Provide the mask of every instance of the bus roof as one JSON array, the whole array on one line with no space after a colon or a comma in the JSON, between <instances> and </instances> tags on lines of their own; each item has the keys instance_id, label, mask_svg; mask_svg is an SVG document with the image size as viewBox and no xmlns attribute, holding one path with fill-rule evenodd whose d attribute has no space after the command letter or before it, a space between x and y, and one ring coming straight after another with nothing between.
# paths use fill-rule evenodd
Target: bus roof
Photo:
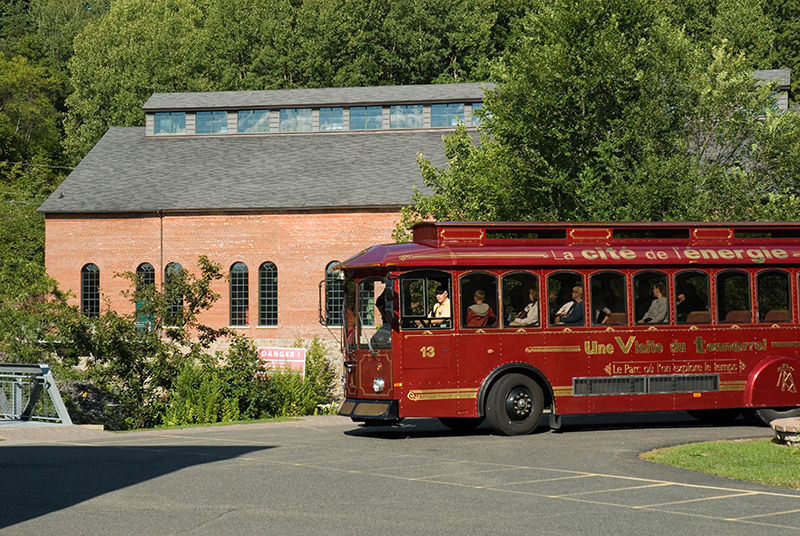
<instances>
[{"instance_id":1,"label":"bus roof","mask_svg":"<svg viewBox=\"0 0 800 536\"><path fill-rule=\"evenodd\" d=\"M581 222L422 222L413 226L413 243L374 246L341 263L342 268L360 269L386 267L418 268L487 266L508 267L608 265L696 265L797 264L800 259L800 223L732 222L667 222L649 223L635 222L613 223Z\"/></svg>"}]
</instances>

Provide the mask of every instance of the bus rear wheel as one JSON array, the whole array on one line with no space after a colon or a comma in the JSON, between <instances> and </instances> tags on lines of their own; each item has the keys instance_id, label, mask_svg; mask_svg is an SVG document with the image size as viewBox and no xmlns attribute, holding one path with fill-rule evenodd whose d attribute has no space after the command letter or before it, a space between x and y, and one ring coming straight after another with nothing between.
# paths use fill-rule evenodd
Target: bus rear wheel
<instances>
[{"instance_id":1,"label":"bus rear wheel","mask_svg":"<svg viewBox=\"0 0 800 536\"><path fill-rule=\"evenodd\" d=\"M525 435L531 433L538 425L541 419L544 401L543 391L539 385L531 378L522 374L514 373L502 376L491 389L488 395L485 410L486 419L496 433L503 435Z\"/></svg>"},{"instance_id":2,"label":"bus rear wheel","mask_svg":"<svg viewBox=\"0 0 800 536\"><path fill-rule=\"evenodd\" d=\"M743 411L743 414L750 423L757 426L769 426L772 420L787 418L795 418L800 417L800 408L796 407L788 407L786 408L749 408Z\"/></svg>"}]
</instances>

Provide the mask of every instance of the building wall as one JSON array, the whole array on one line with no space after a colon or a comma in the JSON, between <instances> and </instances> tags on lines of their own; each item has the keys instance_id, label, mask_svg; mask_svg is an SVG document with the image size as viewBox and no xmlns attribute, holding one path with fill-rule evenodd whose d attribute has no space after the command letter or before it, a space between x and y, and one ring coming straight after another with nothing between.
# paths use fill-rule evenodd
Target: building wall
<instances>
[{"instance_id":1,"label":"building wall","mask_svg":"<svg viewBox=\"0 0 800 536\"><path fill-rule=\"evenodd\" d=\"M221 266L226 276L234 262L245 262L249 271L249 327L236 329L243 334L252 337L258 345L287 345L298 337L309 338L317 335L329 341L335 337L319 323L319 282L324 279L326 265L332 261L341 261L371 245L390 242L392 230L399 215L395 210L327 213L156 215L48 215L46 219L46 265L49 275L57 280L62 290L72 290L74 303L79 303L81 268L88 263L94 263L100 269L101 309L107 305L120 312L132 312L133 306L120 292L130 289L129 281L113 274L135 270L141 263L148 262L156 269L156 284L162 284L165 265L171 262L180 263L185 269L197 273L197 258L203 254ZM258 316L258 268L265 261L273 262L278 268L278 327L256 327ZM213 289L222 295L217 303L201 317L201 323L215 327L229 326L229 282L220 280Z\"/></svg>"}]
</instances>

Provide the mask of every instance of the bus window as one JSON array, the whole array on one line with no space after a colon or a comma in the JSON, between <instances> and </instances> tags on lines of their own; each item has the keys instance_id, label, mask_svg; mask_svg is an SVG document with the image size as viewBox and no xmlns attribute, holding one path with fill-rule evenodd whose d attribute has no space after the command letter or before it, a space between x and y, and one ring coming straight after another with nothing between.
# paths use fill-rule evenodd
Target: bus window
<instances>
[{"instance_id":1,"label":"bus window","mask_svg":"<svg viewBox=\"0 0 800 536\"><path fill-rule=\"evenodd\" d=\"M780 270L770 270L759 273L756 277L758 312L759 322L778 323L791 321L790 292L790 283L789 274Z\"/></svg>"},{"instance_id":2,"label":"bus window","mask_svg":"<svg viewBox=\"0 0 800 536\"><path fill-rule=\"evenodd\" d=\"M401 279L401 307L402 317L401 324L403 328L416 329L448 329L452 327L451 292L451 275L444 272L430 271L414 272L404 275Z\"/></svg>"},{"instance_id":3,"label":"bus window","mask_svg":"<svg viewBox=\"0 0 800 536\"><path fill-rule=\"evenodd\" d=\"M391 348L391 315L386 309L385 280L378 278L370 278L358 282L358 320L359 348Z\"/></svg>"},{"instance_id":4,"label":"bus window","mask_svg":"<svg viewBox=\"0 0 800 536\"><path fill-rule=\"evenodd\" d=\"M580 274L569 272L558 272L547 277L548 295L548 309L551 325L585 325L584 294L583 278Z\"/></svg>"},{"instance_id":5,"label":"bus window","mask_svg":"<svg viewBox=\"0 0 800 536\"><path fill-rule=\"evenodd\" d=\"M499 326L497 314L498 309L497 288L497 276L485 273L471 273L460 278L461 327L491 328Z\"/></svg>"},{"instance_id":6,"label":"bus window","mask_svg":"<svg viewBox=\"0 0 800 536\"><path fill-rule=\"evenodd\" d=\"M728 323L751 323L749 276L743 272L731 270L718 274L716 279L717 291L717 307L718 321Z\"/></svg>"},{"instance_id":7,"label":"bus window","mask_svg":"<svg viewBox=\"0 0 800 536\"><path fill-rule=\"evenodd\" d=\"M637 273L633 278L635 323L669 323L669 305L667 283L667 277L665 273L654 271Z\"/></svg>"},{"instance_id":8,"label":"bus window","mask_svg":"<svg viewBox=\"0 0 800 536\"><path fill-rule=\"evenodd\" d=\"M709 283L709 277L707 273L696 271L681 272L675 276L676 300L676 314L678 323L689 323L694 324L710 322L710 315L708 311Z\"/></svg>"},{"instance_id":9,"label":"bus window","mask_svg":"<svg viewBox=\"0 0 800 536\"><path fill-rule=\"evenodd\" d=\"M539 319L540 309L538 276L524 272L519 272L503 276L502 281L503 318L505 327L536 327L540 325Z\"/></svg>"},{"instance_id":10,"label":"bus window","mask_svg":"<svg viewBox=\"0 0 800 536\"><path fill-rule=\"evenodd\" d=\"M605 324L614 325L627 324L626 293L625 275L617 272L604 272L595 274L590 277L592 322L593 326Z\"/></svg>"}]
</instances>

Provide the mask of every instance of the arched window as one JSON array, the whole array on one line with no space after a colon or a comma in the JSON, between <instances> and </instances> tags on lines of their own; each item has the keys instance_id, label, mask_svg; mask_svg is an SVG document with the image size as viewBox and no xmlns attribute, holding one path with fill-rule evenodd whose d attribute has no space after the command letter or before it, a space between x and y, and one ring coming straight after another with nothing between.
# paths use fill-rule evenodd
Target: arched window
<instances>
[{"instance_id":1,"label":"arched window","mask_svg":"<svg viewBox=\"0 0 800 536\"><path fill-rule=\"evenodd\" d=\"M669 311L670 307L669 300L668 278L665 273L657 271L645 271L634 274L633 281L634 309L634 323L655 323L669 323Z\"/></svg>"},{"instance_id":2,"label":"arched window","mask_svg":"<svg viewBox=\"0 0 800 536\"><path fill-rule=\"evenodd\" d=\"M718 321L726 323L750 323L752 319L750 301L750 281L749 276L745 271L729 270L717 274L716 281Z\"/></svg>"},{"instance_id":3,"label":"arched window","mask_svg":"<svg viewBox=\"0 0 800 536\"><path fill-rule=\"evenodd\" d=\"M91 263L84 266L81 270L81 309L83 314L87 317L94 318L99 316L100 304L100 293L99 289L100 277L100 270L96 265Z\"/></svg>"},{"instance_id":4,"label":"arched window","mask_svg":"<svg viewBox=\"0 0 800 536\"><path fill-rule=\"evenodd\" d=\"M342 326L344 322L344 284L343 273L338 270L333 270L339 263L339 261L332 261L326 266L325 287L325 324L328 326Z\"/></svg>"},{"instance_id":5,"label":"arched window","mask_svg":"<svg viewBox=\"0 0 800 536\"><path fill-rule=\"evenodd\" d=\"M137 291L142 290L147 286L155 284L155 271L153 266L149 263L141 263L136 270L137 280L136 289Z\"/></svg>"},{"instance_id":6,"label":"arched window","mask_svg":"<svg viewBox=\"0 0 800 536\"><path fill-rule=\"evenodd\" d=\"M500 326L498 313L499 309L497 277L492 274L480 272L473 272L461 277L460 281L461 301L461 326L468 328L492 328Z\"/></svg>"},{"instance_id":7,"label":"arched window","mask_svg":"<svg viewBox=\"0 0 800 536\"><path fill-rule=\"evenodd\" d=\"M249 274L247 266L241 262L236 262L231 266L230 273L230 326L247 326L249 322L248 307L249 309Z\"/></svg>"},{"instance_id":8,"label":"arched window","mask_svg":"<svg viewBox=\"0 0 800 536\"><path fill-rule=\"evenodd\" d=\"M516 272L502 276L502 302L503 306L502 313L505 327L537 327L541 326L540 317L539 281L536 275L526 272Z\"/></svg>"},{"instance_id":9,"label":"arched window","mask_svg":"<svg viewBox=\"0 0 800 536\"><path fill-rule=\"evenodd\" d=\"M678 323L685 323L694 324L711 322L708 306L710 295L709 275L701 271L693 270L681 272L675 276L676 318Z\"/></svg>"},{"instance_id":10,"label":"arched window","mask_svg":"<svg viewBox=\"0 0 800 536\"><path fill-rule=\"evenodd\" d=\"M167 264L164 275L165 291L170 307L165 323L171 326L178 326L183 325L183 295L179 287L184 275L184 270L180 264L175 262Z\"/></svg>"},{"instance_id":11,"label":"arched window","mask_svg":"<svg viewBox=\"0 0 800 536\"><path fill-rule=\"evenodd\" d=\"M627 310L626 281L623 273L609 271L594 274L590 277L591 321L592 325L618 325L627 324Z\"/></svg>"},{"instance_id":12,"label":"arched window","mask_svg":"<svg viewBox=\"0 0 800 536\"><path fill-rule=\"evenodd\" d=\"M769 270L761 272L756 276L757 288L758 318L760 322L778 323L791 321L791 302L790 277L787 272L780 270Z\"/></svg>"},{"instance_id":13,"label":"arched window","mask_svg":"<svg viewBox=\"0 0 800 536\"><path fill-rule=\"evenodd\" d=\"M137 295L148 287L155 284L155 269L150 263L141 263L136 270L136 289ZM136 307L137 314L136 319L137 328L146 329L151 329L154 322L154 318L152 313L138 313L141 308L148 304L143 298L137 296Z\"/></svg>"},{"instance_id":14,"label":"arched window","mask_svg":"<svg viewBox=\"0 0 800 536\"><path fill-rule=\"evenodd\" d=\"M277 326L278 314L278 273L276 265L271 262L264 262L259 269L259 318L258 322L259 326Z\"/></svg>"},{"instance_id":15,"label":"arched window","mask_svg":"<svg viewBox=\"0 0 800 536\"><path fill-rule=\"evenodd\" d=\"M585 325L585 305L583 276L577 273L564 271L552 274L547 277L549 321L551 325Z\"/></svg>"}]
</instances>

